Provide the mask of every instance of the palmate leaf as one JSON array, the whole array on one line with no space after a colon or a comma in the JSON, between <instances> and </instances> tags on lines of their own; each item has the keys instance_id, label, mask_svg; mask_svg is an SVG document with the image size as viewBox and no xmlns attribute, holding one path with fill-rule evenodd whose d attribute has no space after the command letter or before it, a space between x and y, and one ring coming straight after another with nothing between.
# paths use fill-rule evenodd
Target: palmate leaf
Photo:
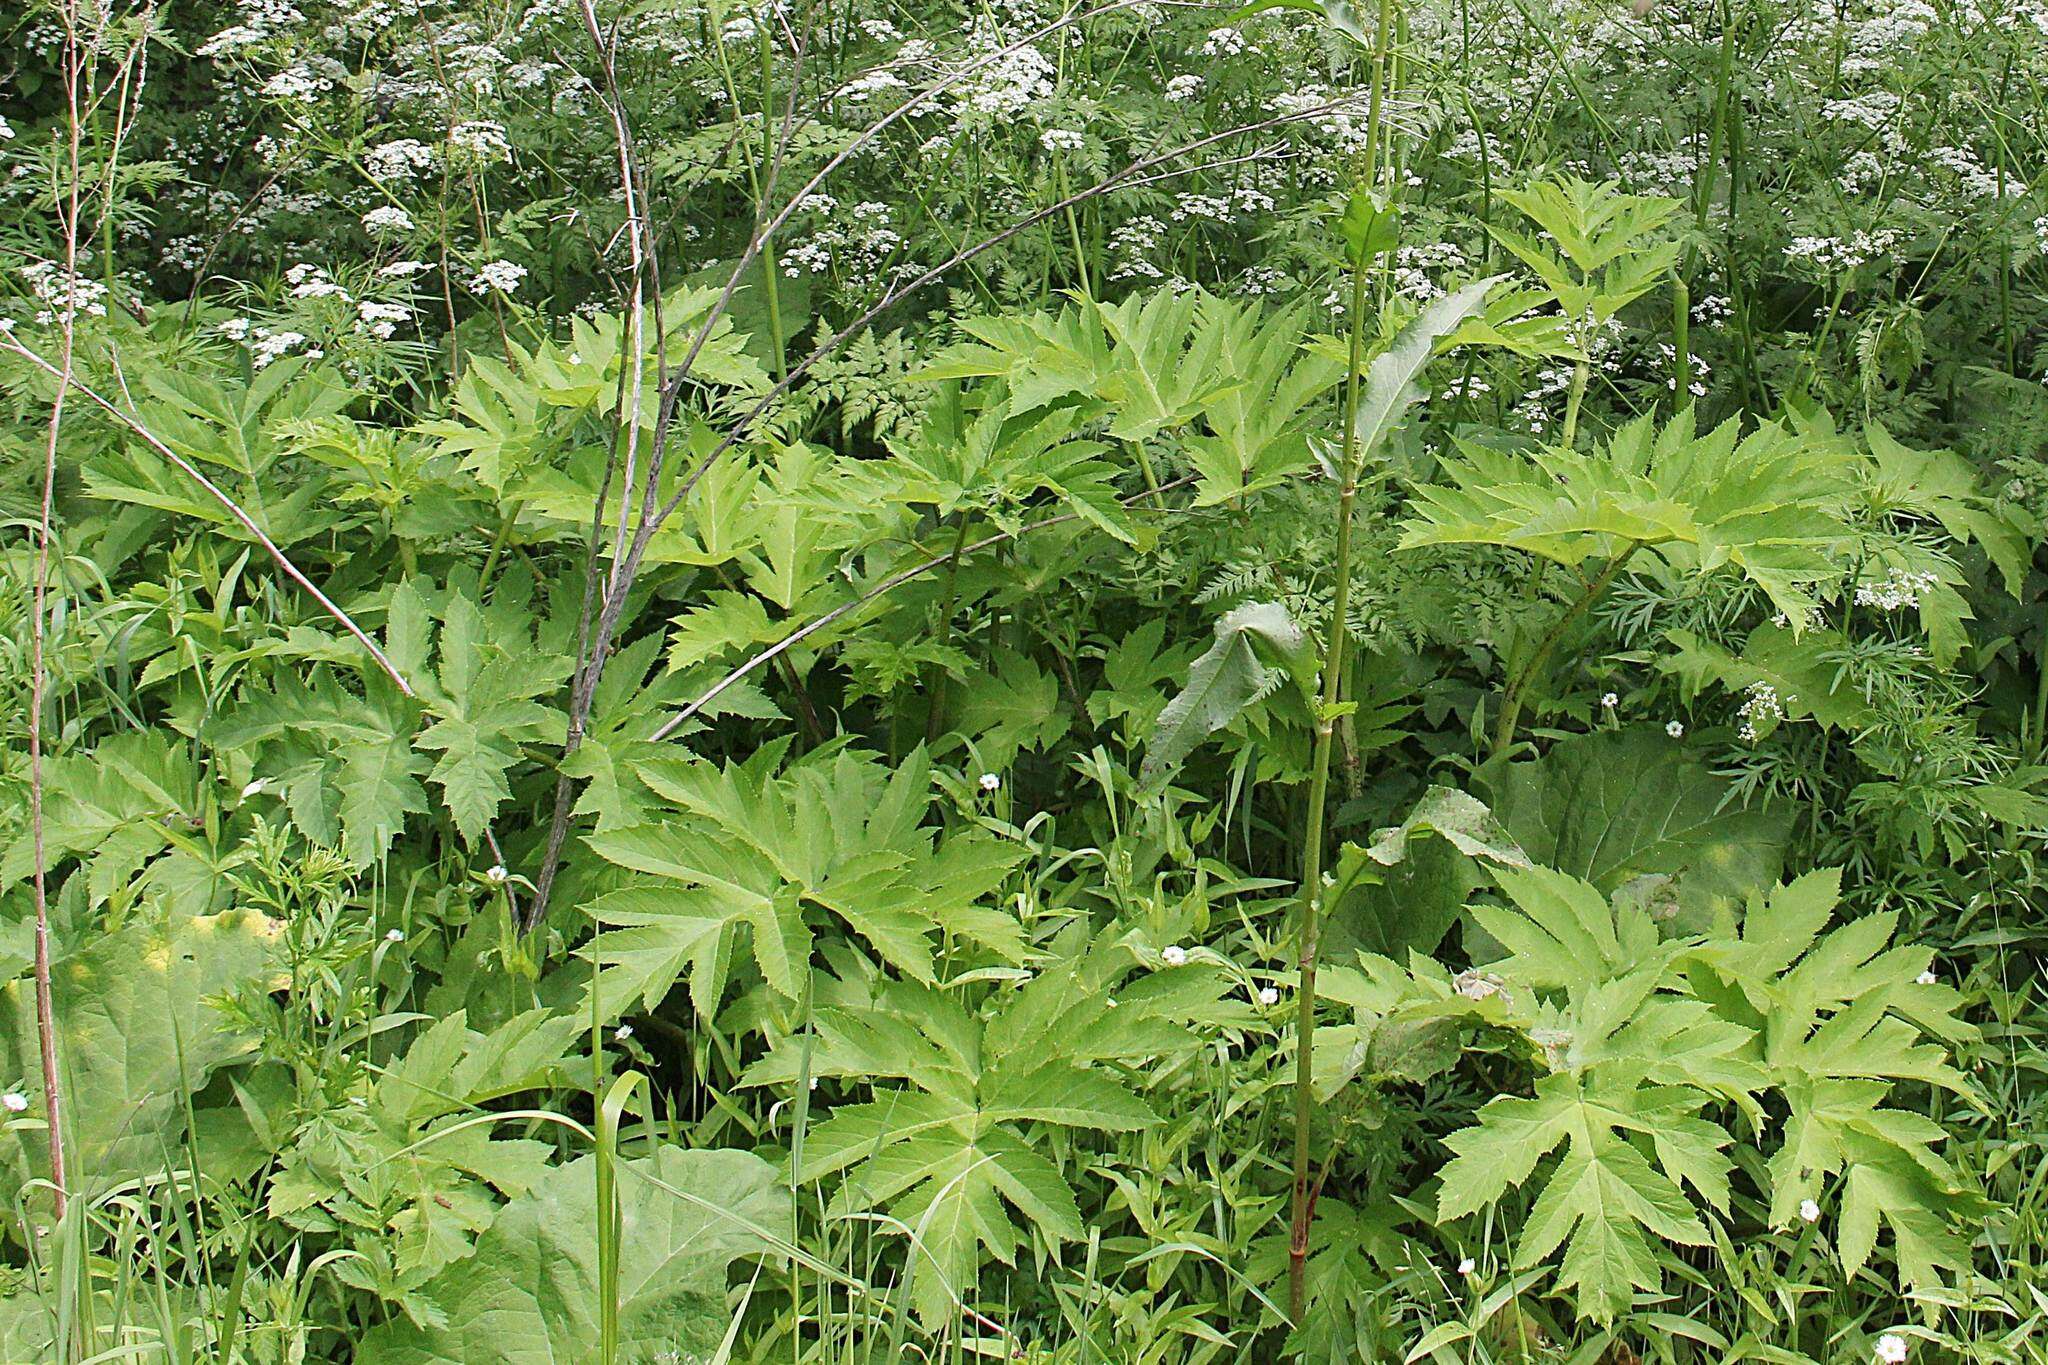
<instances>
[{"instance_id":1,"label":"palmate leaf","mask_svg":"<svg viewBox=\"0 0 2048 1365\"><path fill-rule=\"evenodd\" d=\"M428 779L443 789L444 802L465 840L477 841L510 792L506 774L524 759L524 742L560 743L567 724L562 714L534 699L552 692L566 679L569 660L535 644L529 623L516 607L497 605L488 613L458 587L442 598L436 670L421 689L429 715L437 718L416 738L417 747L441 754Z\"/></svg>"},{"instance_id":2,"label":"palmate leaf","mask_svg":"<svg viewBox=\"0 0 2048 1365\"><path fill-rule=\"evenodd\" d=\"M175 843L171 831L201 812L202 804L190 749L155 731L113 735L88 755L69 755L47 760L42 867L47 873L74 856L87 867L87 888L91 904L100 906L118 891L131 890L135 876ZM14 886L37 871L35 839L25 826L0 855L0 892Z\"/></svg>"},{"instance_id":3,"label":"palmate leaf","mask_svg":"<svg viewBox=\"0 0 2048 1365\"><path fill-rule=\"evenodd\" d=\"M244 506L259 509L255 519L274 542L287 548L346 520L323 496L325 480L317 476L293 483L287 490L269 486L272 469L289 447L284 434L297 425L336 415L355 395L298 357L286 357L256 372L247 383L222 382L172 366L148 366L141 372L139 414L144 424L180 456L211 469L210 477ZM84 461L86 490L94 497L155 508L206 523L211 533L239 541L253 541L248 528L184 474L141 441L116 441Z\"/></svg>"},{"instance_id":4,"label":"palmate leaf","mask_svg":"<svg viewBox=\"0 0 2048 1365\"><path fill-rule=\"evenodd\" d=\"M1731 905L1777 880L1788 830L1769 814L1725 803L1726 786L1666 735L1646 726L1590 734L1558 742L1540 759L1508 765L1492 782L1492 811L1534 863L1558 869L1612 894L1629 880L1647 874L1671 877L1688 922L1702 924L1715 905Z\"/></svg>"},{"instance_id":5,"label":"palmate leaf","mask_svg":"<svg viewBox=\"0 0 2048 1365\"><path fill-rule=\"evenodd\" d=\"M1343 360L1301 349L1299 309L1271 314L1254 304L1161 288L1111 305L1084 299L1055 315L971 320L961 324L978 342L949 351L916 377L928 382L981 377L1002 379L1008 396L991 414L1015 428L1018 419L1049 409L1068 428L1106 416L1108 436L1134 445L1168 434L1179 437L1200 479L1197 503L1210 506L1270 486L1307 465L1309 457L1303 426L1309 405L1341 377ZM1102 528L1126 540L1132 537L1107 494L1083 498L1070 474L1053 478L1081 513L1100 512ZM930 432L919 443L952 452L975 446L974 426L958 414L944 418L957 437L935 442ZM934 414L942 418L958 395L941 401Z\"/></svg>"},{"instance_id":6,"label":"palmate leaf","mask_svg":"<svg viewBox=\"0 0 2048 1365\"><path fill-rule=\"evenodd\" d=\"M1237 381L1222 366L1222 327L1208 324L1202 309L1206 297L1197 291L1179 292L1163 289L1147 295L1134 295L1118 304L1092 304L1105 333L1115 342L1110 369L1098 378L1097 396L1109 404L1113 413L1108 433L1118 439L1136 442L1188 422L1225 387Z\"/></svg>"},{"instance_id":7,"label":"palmate leaf","mask_svg":"<svg viewBox=\"0 0 2048 1365\"><path fill-rule=\"evenodd\" d=\"M1576 877L1547 868L1502 869L1495 874L1513 907L1481 906L1472 911L1475 921L1509 951L1500 968L1535 986L1564 988L1627 972L1657 946L1656 926L1648 917L1619 909L1595 886Z\"/></svg>"},{"instance_id":8,"label":"palmate leaf","mask_svg":"<svg viewBox=\"0 0 2048 1365\"><path fill-rule=\"evenodd\" d=\"M1342 362L1300 347L1304 308L1298 306L1267 316L1252 306L1212 300L1205 303L1201 324L1214 330L1217 364L1236 381L1206 396L1201 406L1202 429L1185 435L1185 448L1199 478L1196 505L1216 505L1277 484L1310 465L1306 420L1312 404L1342 377Z\"/></svg>"},{"instance_id":9,"label":"palmate leaf","mask_svg":"<svg viewBox=\"0 0 2048 1365\"><path fill-rule=\"evenodd\" d=\"M1545 1181L1516 1248L1516 1268L1536 1266L1568 1240L1559 1280L1561 1287L1576 1289L1581 1311L1604 1323L1628 1307L1634 1290L1657 1291L1663 1275L1652 1237L1693 1245L1704 1245L1710 1237L1672 1175L1653 1167L1629 1141L1628 1133L1655 1133L1676 1118L1692 1117L1705 1104L1705 1094L1667 1087L1597 1091L1587 1089L1576 1076L1561 1072L1539 1080L1533 1098L1498 1097L1482 1109L1480 1125L1447 1139L1456 1157L1442 1170L1437 1216L1440 1221L1474 1213L1529 1179L1539 1161L1563 1142L1569 1146Z\"/></svg>"},{"instance_id":10,"label":"palmate leaf","mask_svg":"<svg viewBox=\"0 0 2048 1365\"><path fill-rule=\"evenodd\" d=\"M567 344L544 339L531 349L507 340L504 361L482 354L469 357L450 400L451 415L424 421L417 430L437 439L436 452L460 458L463 468L496 494L525 496L533 479L561 461L572 445L576 418L582 416L613 417L628 387L620 382L625 359L626 315L619 313L572 319ZM762 366L748 354L728 312L712 325L691 366L692 380L746 394L765 391L772 384ZM669 356L689 350L722 289L685 285L667 294L660 314L669 331ZM659 413L663 377L655 372L657 353L651 335L639 360L645 371L638 422L644 428L652 429ZM583 499L582 521L588 522L589 498Z\"/></svg>"},{"instance_id":11,"label":"palmate leaf","mask_svg":"<svg viewBox=\"0 0 2048 1365\"><path fill-rule=\"evenodd\" d=\"M1840 438L1768 424L1742 438L1737 418L1695 437L1689 408L1657 430L1646 416L1618 430L1604 448L1590 454L1548 446L1525 456L1461 442L1459 456L1444 463L1448 482L1417 489L1401 545L1492 544L1573 566L1642 550L1660 554L1679 573L1696 576L1729 567L1760 587L1799 632L1813 616L1815 585L1838 579L1837 561L1852 558L1857 536L1845 513L1865 461Z\"/></svg>"},{"instance_id":12,"label":"palmate leaf","mask_svg":"<svg viewBox=\"0 0 2048 1365\"><path fill-rule=\"evenodd\" d=\"M1937 521L1956 542L1976 542L1996 569L2007 591L2017 598L2022 591L2028 555L2025 529L2015 524L2010 513L1980 491L1976 470L1966 459L1947 450L1921 451L1904 446L1880 425L1872 422L1864 430L1873 461L1863 488L1868 507L1874 514L1901 519L1923 519Z\"/></svg>"},{"instance_id":13,"label":"palmate leaf","mask_svg":"<svg viewBox=\"0 0 2048 1365\"><path fill-rule=\"evenodd\" d=\"M460 1009L425 1030L377 1076L365 1103L340 1110L325 1122L297 1128L298 1142L282 1153L264 1205L267 1215L295 1228L327 1230L342 1225L365 1255L338 1268L341 1278L416 1315L431 1314L414 1292L443 1267L468 1255L498 1212L500 1196L523 1196L548 1175L551 1145L477 1126L467 1120L479 1106L518 1092L567 1084L568 1055L588 1028L581 1020L539 1009L507 1019L487 1033L470 1030ZM286 1113L261 1112L257 1120L271 1131L293 1131ZM243 1088L244 1103L261 1110L255 1092Z\"/></svg>"},{"instance_id":14,"label":"palmate leaf","mask_svg":"<svg viewBox=\"0 0 2048 1365\"><path fill-rule=\"evenodd\" d=\"M420 782L430 765L400 737L349 743L339 748L332 782L339 799L338 815L343 851L353 866L366 867L381 858L401 831L408 815L428 813L428 797Z\"/></svg>"},{"instance_id":15,"label":"palmate leaf","mask_svg":"<svg viewBox=\"0 0 2048 1365\"><path fill-rule=\"evenodd\" d=\"M994 650L989 667L971 672L959 689L959 697L948 718L947 730L973 737L976 752L989 764L998 768L1009 766L1023 749L1048 750L1065 735L1073 720L1063 703L1056 677L1031 657L1006 647Z\"/></svg>"},{"instance_id":16,"label":"palmate leaf","mask_svg":"<svg viewBox=\"0 0 2048 1365\"><path fill-rule=\"evenodd\" d=\"M254 746L258 776L278 778L299 831L319 844L338 843L354 867L367 867L385 855L411 816L429 813L431 783L463 839L478 844L510 794L510 775L527 760L526 745L560 742L567 726L563 713L539 699L555 694L568 675L569 659L542 644L527 597L503 584L484 606L460 583L442 588L417 577L397 583L388 594L385 630L386 652L416 691L408 698L354 650L332 659L313 651L302 676L280 668L261 678L205 728L216 746ZM316 651L329 637L310 632L309 649Z\"/></svg>"},{"instance_id":17,"label":"palmate leaf","mask_svg":"<svg viewBox=\"0 0 2048 1365\"><path fill-rule=\"evenodd\" d=\"M1016 416L1075 396L1093 399L1109 365L1110 341L1095 312L1073 306L1058 313L962 320L959 327L978 341L947 350L910 378L925 383L983 377L1004 379L1009 387L1008 413Z\"/></svg>"},{"instance_id":18,"label":"palmate leaf","mask_svg":"<svg viewBox=\"0 0 2048 1365\"><path fill-rule=\"evenodd\" d=\"M186 1096L204 1087L217 1068L243 1056L254 1046L251 1037L235 1029L212 1002L216 997L249 987L274 988L281 925L257 913L233 909L222 914L173 918L162 924L136 922L61 955L52 963L51 984L66 1071L67 1137L74 1176L108 1184L161 1169L165 1151L181 1149ZM0 1064L11 1077L40 1075L34 983L22 976L0 987ZM15 1128L5 1144L5 1188L10 1198L30 1175L48 1176L44 1131Z\"/></svg>"},{"instance_id":19,"label":"palmate leaf","mask_svg":"<svg viewBox=\"0 0 2048 1365\"><path fill-rule=\"evenodd\" d=\"M1798 635L1788 627L1766 622L1752 630L1738 656L1711 641L1679 629L1666 635L1675 652L1658 660L1659 668L1677 678L1688 701L1711 682L1741 694L1760 684L1771 687L1786 720L1811 719L1825 729L1853 729L1866 723L1875 713L1829 652L1846 649L1849 640L1838 632ZM1755 726L1760 737L1774 727L1777 721L1766 719Z\"/></svg>"},{"instance_id":20,"label":"palmate leaf","mask_svg":"<svg viewBox=\"0 0 2048 1365\"><path fill-rule=\"evenodd\" d=\"M1189 966L1122 984L1135 962L1129 949L1106 941L1046 969L983 1016L968 1013L960 992L877 977L820 977L813 1035L784 1040L745 1076L750 1085L791 1085L804 1073L875 1086L870 1102L839 1105L806 1136L799 1179L830 1183L835 1215L882 1209L916 1241L913 1299L927 1321L943 1320L973 1294L983 1258L1014 1264L1028 1230L1045 1243L1079 1240L1086 1234L1068 1179L1043 1151L1047 1126L1124 1133L1156 1123L1158 1114L1106 1062L1172 1056L1197 1044L1183 1021L1213 1015L1230 983L1221 973Z\"/></svg>"},{"instance_id":21,"label":"palmate leaf","mask_svg":"<svg viewBox=\"0 0 2048 1365\"><path fill-rule=\"evenodd\" d=\"M1904 1080L1968 1093L1968 1085L1929 1036L1961 1040L1974 1032L1952 1016L1961 996L1948 987L1918 983L1928 951L1891 945L1894 915L1868 915L1823 932L1838 893L1839 875L1819 872L1751 898L1738 931L1667 937L1639 897L1602 895L1592 884L1552 871L1495 871L1512 905L1476 912L1510 954L1485 968L1486 991L1468 992L1441 969L1424 963L1402 984L1386 962L1370 985L1342 985L1367 1004L1394 989L1406 1013L1459 1008L1522 1032L1542 1070L1531 1096L1499 1096L1480 1111L1478 1125L1448 1139L1456 1158L1443 1169L1438 1218L1469 1216L1525 1184L1539 1187L1515 1254L1518 1267L1540 1265L1563 1246L1559 1277L1587 1315L1604 1323L1629 1306L1634 1293L1661 1291L1661 1242L1695 1247L1710 1239L1693 1197L1726 1216L1737 1178L1763 1185L1774 1223L1791 1221L1801 1201L1841 1192L1842 1222L1836 1249L1850 1275L1870 1261L1883 1225L1890 1228L1902 1278L1930 1294L1970 1264L1961 1224L1984 1206L1937 1149L1947 1133L1926 1115L1884 1105L1893 1084ZM1725 1153L1733 1140L1712 1114L1731 1101L1763 1132L1766 1095L1789 1116L1763 1170L1738 1170Z\"/></svg>"},{"instance_id":22,"label":"palmate leaf","mask_svg":"<svg viewBox=\"0 0 2048 1365\"><path fill-rule=\"evenodd\" d=\"M650 1009L685 975L698 1010L712 1014L725 991L739 934L744 931L755 964L771 988L793 999L814 935L807 912L828 914L866 941L885 961L919 981L935 979L934 937L954 934L1012 961L1022 958L1022 937L1014 919L978 904L1006 879L1018 856L1014 849L972 832L945 837L920 824L934 794L929 758L921 748L893 771L871 756L841 750L819 753L777 774L784 746L772 746L745 765L659 760L640 765L639 777L668 807L655 822L592 833L585 841L601 858L642 878L599 898L589 910L607 929L584 950L601 968L595 984L603 1011L614 1014L637 999Z\"/></svg>"},{"instance_id":23,"label":"palmate leaf","mask_svg":"<svg viewBox=\"0 0 2048 1365\"><path fill-rule=\"evenodd\" d=\"M459 458L462 468L495 493L502 494L536 462L553 457L562 439L562 427L539 393L519 372L531 368L531 354L507 342L507 348L515 358L510 364L483 354L471 357L449 400L453 416L432 419L420 425L421 434L438 438L435 453Z\"/></svg>"},{"instance_id":24,"label":"palmate leaf","mask_svg":"<svg viewBox=\"0 0 2048 1365\"><path fill-rule=\"evenodd\" d=\"M1353 948L1403 959L1409 951L1433 953L1450 929L1470 893L1486 882L1480 862L1526 868L1530 861L1482 802L1453 788L1429 787L1400 825L1377 830L1368 846L1346 843L1340 851L1327 899L1330 908L1325 930L1325 950L1334 961Z\"/></svg>"},{"instance_id":25,"label":"palmate leaf","mask_svg":"<svg viewBox=\"0 0 2048 1365\"><path fill-rule=\"evenodd\" d=\"M1499 224L1489 224L1489 234L1531 268L1555 297L1565 319L1600 324L1667 278L1678 257L1678 243L1662 239L1662 229L1679 211L1681 202L1667 197L1618 194L1618 182L1597 183L1567 177L1502 191L1501 196L1542 233L1536 237Z\"/></svg>"}]
</instances>

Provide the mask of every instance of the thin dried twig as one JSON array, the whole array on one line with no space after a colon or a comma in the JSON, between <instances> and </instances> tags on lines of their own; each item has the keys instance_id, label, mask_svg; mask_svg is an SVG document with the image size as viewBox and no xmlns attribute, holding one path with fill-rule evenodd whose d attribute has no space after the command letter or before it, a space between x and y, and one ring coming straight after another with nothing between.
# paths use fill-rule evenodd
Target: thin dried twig
<instances>
[{"instance_id":1,"label":"thin dried twig","mask_svg":"<svg viewBox=\"0 0 2048 1365\"><path fill-rule=\"evenodd\" d=\"M54 205L64 237L63 277L54 310L60 328L59 385L51 403L44 454L33 598L29 732L34 919L33 962L36 1017L55 1218L63 1220L68 1204L64 1115L52 987L46 863L45 792L42 725L48 687L46 650L50 553L58 447L73 368L78 297L78 245L80 222L82 82L88 57L80 45L78 0L67 0L63 10L65 35L62 60L66 98L65 149L66 184L55 188Z\"/></svg>"}]
</instances>

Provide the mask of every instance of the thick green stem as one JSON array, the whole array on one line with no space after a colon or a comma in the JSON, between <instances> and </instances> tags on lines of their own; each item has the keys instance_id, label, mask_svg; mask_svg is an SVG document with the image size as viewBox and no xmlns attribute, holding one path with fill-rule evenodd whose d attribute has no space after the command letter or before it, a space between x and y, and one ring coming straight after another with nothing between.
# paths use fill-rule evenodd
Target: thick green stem
<instances>
[{"instance_id":1,"label":"thick green stem","mask_svg":"<svg viewBox=\"0 0 2048 1365\"><path fill-rule=\"evenodd\" d=\"M1086 253L1075 207L1072 202L1067 202L1064 213L1074 256L1075 269L1081 291L1084 297L1092 300L1095 296L1088 269ZM1057 166L1057 191L1063 199L1071 199L1068 189L1068 183L1064 163Z\"/></svg>"},{"instance_id":2,"label":"thick green stem","mask_svg":"<svg viewBox=\"0 0 2048 1365\"><path fill-rule=\"evenodd\" d=\"M763 239L761 250L761 268L774 373L779 383L786 378L786 342L780 305L777 260L772 241ZM758 28L758 49L762 85L763 167L772 167L775 159L773 104L773 60L768 24L764 21ZM757 179L758 229L774 215L766 197L768 187Z\"/></svg>"},{"instance_id":3,"label":"thick green stem","mask_svg":"<svg viewBox=\"0 0 2048 1365\"><path fill-rule=\"evenodd\" d=\"M965 547L969 518L964 508L960 513L949 564L946 597L939 629L939 642L942 647L950 642L953 618L958 603L958 574ZM928 706L925 733L927 743L937 740L944 712L945 673L939 665L933 664L928 674Z\"/></svg>"},{"instance_id":4,"label":"thick green stem","mask_svg":"<svg viewBox=\"0 0 2048 1365\"><path fill-rule=\"evenodd\" d=\"M1315 1201L1309 1149L1313 1099L1313 1067L1317 959L1323 900L1323 855L1331 758L1345 662L1351 570L1351 530L1361 462L1356 429L1368 259L1353 259L1350 309L1346 320L1351 330L1342 415L1341 487L1336 542L1336 580L1327 631L1304 838L1298 954L1294 1120L1289 1257L1289 1309L1291 1321L1301 1322L1306 1300L1306 1262ZM1375 185L1393 16L1393 0L1379 0L1362 182L1369 191Z\"/></svg>"},{"instance_id":5,"label":"thick green stem","mask_svg":"<svg viewBox=\"0 0 2048 1365\"><path fill-rule=\"evenodd\" d=\"M1587 360L1582 359L1575 364L1561 434L1561 442L1568 450L1574 444L1579 413L1584 394L1589 380L1590 366Z\"/></svg>"},{"instance_id":6,"label":"thick green stem","mask_svg":"<svg viewBox=\"0 0 2048 1365\"><path fill-rule=\"evenodd\" d=\"M1672 309L1674 384L1673 412L1682 411L1691 401L1692 376L1689 343L1690 303L1689 290L1682 274L1674 271L1672 278Z\"/></svg>"},{"instance_id":7,"label":"thick green stem","mask_svg":"<svg viewBox=\"0 0 2048 1365\"><path fill-rule=\"evenodd\" d=\"M1322 691L1317 716L1304 840L1298 955L1295 1098L1289 1262L1290 1316L1298 1322L1305 1304L1305 1268L1314 1201L1310 1181L1310 1150L1317 957L1323 896L1323 851L1332 749L1348 638L1347 621L1351 571L1351 534L1359 471L1355 423L1364 322L1365 262L1354 261L1350 313L1350 348L1342 417L1341 487L1336 540L1336 576L1322 667Z\"/></svg>"}]
</instances>

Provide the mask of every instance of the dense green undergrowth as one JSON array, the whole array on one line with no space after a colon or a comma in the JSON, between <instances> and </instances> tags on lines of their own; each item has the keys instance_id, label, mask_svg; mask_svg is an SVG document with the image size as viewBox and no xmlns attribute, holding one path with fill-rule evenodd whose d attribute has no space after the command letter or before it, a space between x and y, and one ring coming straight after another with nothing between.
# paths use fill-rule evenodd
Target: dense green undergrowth
<instances>
[{"instance_id":1,"label":"dense green undergrowth","mask_svg":"<svg viewBox=\"0 0 2048 1365\"><path fill-rule=\"evenodd\" d=\"M4 21L0 213L0 725L0 1359L28 1361L695 1362L2015 1362L2048 1360L2048 1080L2044 1080L2048 431L2048 7L2018 5L1281 0L1249 10L1136 0L1097 5L371 0L39 4Z\"/></svg>"}]
</instances>

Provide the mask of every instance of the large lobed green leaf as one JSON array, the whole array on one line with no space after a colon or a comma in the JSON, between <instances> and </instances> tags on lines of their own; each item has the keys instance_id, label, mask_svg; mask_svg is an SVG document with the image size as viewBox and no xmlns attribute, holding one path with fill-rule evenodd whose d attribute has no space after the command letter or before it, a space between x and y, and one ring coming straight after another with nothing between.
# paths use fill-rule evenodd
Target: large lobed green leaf
<instances>
[{"instance_id":1,"label":"large lobed green leaf","mask_svg":"<svg viewBox=\"0 0 2048 1365\"><path fill-rule=\"evenodd\" d=\"M404 1318L371 1331L356 1349L359 1365L552 1365L596 1359L599 1334L597 1216L594 1156L550 1170L529 1193L509 1202L478 1242L475 1254L444 1269L424 1290L445 1315L445 1323L427 1328ZM621 1236L618 1259L621 1360L632 1365L709 1358L730 1321L725 1297L727 1268L735 1258L764 1251L787 1213L768 1165L748 1152L661 1147L653 1156L620 1163Z\"/></svg>"},{"instance_id":2,"label":"large lobed green leaf","mask_svg":"<svg viewBox=\"0 0 2048 1365\"><path fill-rule=\"evenodd\" d=\"M1533 862L1585 879L1610 893L1637 876L1656 875L1675 878L1677 898L1691 919L1776 882L1788 833L1785 821L1767 812L1726 804L1727 786L1673 740L1647 726L1593 733L1558 742L1541 758L1509 765L1493 782L1493 812Z\"/></svg>"},{"instance_id":3,"label":"large lobed green leaf","mask_svg":"<svg viewBox=\"0 0 2048 1365\"><path fill-rule=\"evenodd\" d=\"M67 1094L67 1137L71 1170L94 1185L162 1169L166 1153L180 1145L184 1098L203 1087L217 1068L246 1054L250 1045L211 1003L215 996L267 980L276 967L279 924L257 913L235 910L212 915L130 925L57 958L52 965L51 984L59 1037L59 1058ZM41 1075L32 980L19 977L0 989L0 1074L31 1077ZM9 1135L6 1180L11 1192L30 1176L48 1176L46 1148L41 1131L20 1130Z\"/></svg>"}]
</instances>

